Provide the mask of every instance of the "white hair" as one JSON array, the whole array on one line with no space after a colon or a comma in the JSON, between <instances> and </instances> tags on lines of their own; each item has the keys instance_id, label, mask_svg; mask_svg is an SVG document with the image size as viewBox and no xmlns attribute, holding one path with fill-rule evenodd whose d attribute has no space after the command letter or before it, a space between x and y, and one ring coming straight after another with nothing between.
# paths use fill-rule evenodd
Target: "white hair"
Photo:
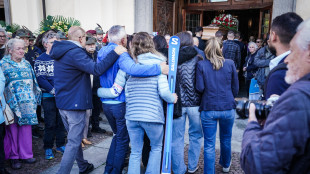
<instances>
[{"instance_id":1,"label":"white hair","mask_svg":"<svg viewBox=\"0 0 310 174\"><path fill-rule=\"evenodd\" d=\"M7 37L7 33L5 29L1 28L0 27L0 32L3 32Z\"/></svg>"},{"instance_id":2,"label":"white hair","mask_svg":"<svg viewBox=\"0 0 310 174\"><path fill-rule=\"evenodd\" d=\"M304 50L308 50L310 46L310 19L309 19L305 21L304 21L298 26L297 31L298 32L300 32L299 37L296 38L296 40L297 44L301 47L300 48Z\"/></svg>"},{"instance_id":3,"label":"white hair","mask_svg":"<svg viewBox=\"0 0 310 174\"><path fill-rule=\"evenodd\" d=\"M49 39L54 39L52 38L60 39L59 35L53 31L52 30L44 34L43 38L42 39L42 43L43 45L47 43L48 43Z\"/></svg>"},{"instance_id":4,"label":"white hair","mask_svg":"<svg viewBox=\"0 0 310 174\"><path fill-rule=\"evenodd\" d=\"M257 51L258 48L257 44L253 42L249 42L248 45L248 49L252 44L254 46Z\"/></svg>"},{"instance_id":5,"label":"white hair","mask_svg":"<svg viewBox=\"0 0 310 174\"><path fill-rule=\"evenodd\" d=\"M126 32L125 31L124 27L123 27L119 25L115 25L111 27L108 32L108 36L109 42L116 43L120 43L123 38L127 36Z\"/></svg>"},{"instance_id":6,"label":"white hair","mask_svg":"<svg viewBox=\"0 0 310 174\"><path fill-rule=\"evenodd\" d=\"M9 54L9 50L13 50L16 43L19 42L25 44L24 40L19 39L15 38L11 39L6 43L6 45L5 55L7 55Z\"/></svg>"}]
</instances>

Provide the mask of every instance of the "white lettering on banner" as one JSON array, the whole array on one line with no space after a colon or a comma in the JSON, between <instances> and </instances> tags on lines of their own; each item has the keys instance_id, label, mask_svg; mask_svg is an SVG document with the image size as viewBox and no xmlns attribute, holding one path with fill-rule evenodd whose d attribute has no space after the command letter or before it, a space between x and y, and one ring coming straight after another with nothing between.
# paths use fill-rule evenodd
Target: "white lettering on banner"
<instances>
[{"instance_id":1,"label":"white lettering on banner","mask_svg":"<svg viewBox=\"0 0 310 174\"><path fill-rule=\"evenodd\" d=\"M178 38L172 38L172 40L171 44L176 45L178 44Z\"/></svg>"},{"instance_id":2,"label":"white lettering on banner","mask_svg":"<svg viewBox=\"0 0 310 174\"><path fill-rule=\"evenodd\" d=\"M172 48L172 53L171 66L171 71L174 71L174 67L175 57L175 48Z\"/></svg>"}]
</instances>

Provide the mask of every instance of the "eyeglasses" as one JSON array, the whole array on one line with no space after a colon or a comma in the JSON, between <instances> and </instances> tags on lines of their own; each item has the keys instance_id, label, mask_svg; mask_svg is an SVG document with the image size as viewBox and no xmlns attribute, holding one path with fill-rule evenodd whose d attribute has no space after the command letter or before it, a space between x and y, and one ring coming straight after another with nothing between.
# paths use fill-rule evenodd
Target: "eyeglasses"
<instances>
[{"instance_id":1,"label":"eyeglasses","mask_svg":"<svg viewBox=\"0 0 310 174\"><path fill-rule=\"evenodd\" d=\"M53 40L52 42L48 42L48 43L53 44L54 42Z\"/></svg>"},{"instance_id":2,"label":"eyeglasses","mask_svg":"<svg viewBox=\"0 0 310 174\"><path fill-rule=\"evenodd\" d=\"M261 43L263 41L256 41L256 43Z\"/></svg>"},{"instance_id":3,"label":"eyeglasses","mask_svg":"<svg viewBox=\"0 0 310 174\"><path fill-rule=\"evenodd\" d=\"M6 38L6 36L4 35L0 35L0 38Z\"/></svg>"}]
</instances>

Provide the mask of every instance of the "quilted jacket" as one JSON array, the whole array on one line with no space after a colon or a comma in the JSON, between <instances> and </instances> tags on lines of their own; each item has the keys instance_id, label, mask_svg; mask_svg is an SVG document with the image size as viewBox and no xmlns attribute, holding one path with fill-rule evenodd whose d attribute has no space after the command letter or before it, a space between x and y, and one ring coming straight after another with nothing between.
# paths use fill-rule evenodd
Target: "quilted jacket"
<instances>
[{"instance_id":1,"label":"quilted jacket","mask_svg":"<svg viewBox=\"0 0 310 174\"><path fill-rule=\"evenodd\" d=\"M279 173L310 173L310 92L310 73L293 84L285 91L274 105L265 123L264 127L262 127L256 122L251 122L248 124L243 136L241 158L241 166L245 173L257 174L268 173L278 174Z\"/></svg>"},{"instance_id":2,"label":"quilted jacket","mask_svg":"<svg viewBox=\"0 0 310 174\"><path fill-rule=\"evenodd\" d=\"M199 106L200 104L201 99L201 95L197 92L195 88L196 80L196 66L198 61L202 59L201 57L197 55L197 53L196 49L192 49L195 47L189 47L185 48L182 48L179 56L186 57L190 58L191 59L178 66L178 75L177 75L179 79L180 91L182 106L185 107L192 107Z\"/></svg>"}]
</instances>

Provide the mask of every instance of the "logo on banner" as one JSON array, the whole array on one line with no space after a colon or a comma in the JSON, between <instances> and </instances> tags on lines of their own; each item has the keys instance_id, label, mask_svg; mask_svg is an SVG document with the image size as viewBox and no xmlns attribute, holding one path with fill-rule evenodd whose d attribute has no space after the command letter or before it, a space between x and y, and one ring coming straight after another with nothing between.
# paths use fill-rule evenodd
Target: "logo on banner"
<instances>
[{"instance_id":1,"label":"logo on banner","mask_svg":"<svg viewBox=\"0 0 310 174\"><path fill-rule=\"evenodd\" d=\"M171 44L176 45L178 44L178 38L172 38L172 40Z\"/></svg>"},{"instance_id":2,"label":"logo on banner","mask_svg":"<svg viewBox=\"0 0 310 174\"><path fill-rule=\"evenodd\" d=\"M172 48L172 53L171 64L172 62L171 67L171 71L175 71L174 70L175 63L174 65L175 61L175 52L176 48Z\"/></svg>"}]
</instances>

